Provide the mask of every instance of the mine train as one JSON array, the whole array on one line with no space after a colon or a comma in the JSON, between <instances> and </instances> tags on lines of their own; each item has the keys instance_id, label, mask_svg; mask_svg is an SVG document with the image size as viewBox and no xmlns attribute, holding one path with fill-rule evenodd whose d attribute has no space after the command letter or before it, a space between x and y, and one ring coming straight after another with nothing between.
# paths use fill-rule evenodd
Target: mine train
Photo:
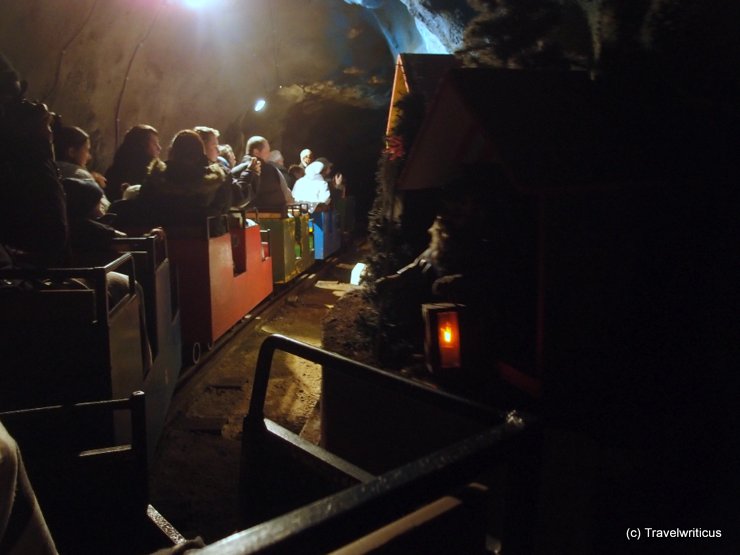
<instances>
[{"instance_id":1,"label":"mine train","mask_svg":"<svg viewBox=\"0 0 740 555\"><path fill-rule=\"evenodd\" d=\"M280 289L313 266L315 261L328 258L342 246L342 236L353 229L353 198L345 198L326 211L309 215L305 205L292 205L279 212L233 210L226 215L197 217L171 225L163 224L165 234L147 235L134 225L127 229L127 237L114 240L114 250L103 262L90 267L0 271L3 370L0 374L0 411L86 401L128 397L134 390L145 390L148 444L153 449L162 430L169 404L182 369L191 367L231 329ZM126 294L111 296L109 283L112 273L128 275ZM119 435L116 421L110 427Z\"/></svg>"}]
</instances>

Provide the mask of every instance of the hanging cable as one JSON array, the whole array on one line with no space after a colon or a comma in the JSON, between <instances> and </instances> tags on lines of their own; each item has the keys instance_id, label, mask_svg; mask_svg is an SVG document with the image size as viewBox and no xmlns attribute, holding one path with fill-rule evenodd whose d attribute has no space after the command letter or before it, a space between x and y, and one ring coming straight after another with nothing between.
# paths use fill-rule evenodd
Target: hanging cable
<instances>
[{"instance_id":1,"label":"hanging cable","mask_svg":"<svg viewBox=\"0 0 740 555\"><path fill-rule=\"evenodd\" d=\"M117 149L119 144L120 130L120 113L131 70L135 59L138 52L148 38L159 17L161 11L167 0L162 0L159 5L146 31L136 45L129 60L116 107L115 116L115 139L114 148Z\"/></svg>"},{"instance_id":2,"label":"hanging cable","mask_svg":"<svg viewBox=\"0 0 740 555\"><path fill-rule=\"evenodd\" d=\"M67 50L82 32L90 20L95 9L99 2L99 0L94 0L83 22L74 34L67 41L62 48L58 60L54 80L48 92L43 96L42 101L46 103L50 102L54 93L55 93L59 83L61 75L61 71L65 54Z\"/></svg>"}]
</instances>

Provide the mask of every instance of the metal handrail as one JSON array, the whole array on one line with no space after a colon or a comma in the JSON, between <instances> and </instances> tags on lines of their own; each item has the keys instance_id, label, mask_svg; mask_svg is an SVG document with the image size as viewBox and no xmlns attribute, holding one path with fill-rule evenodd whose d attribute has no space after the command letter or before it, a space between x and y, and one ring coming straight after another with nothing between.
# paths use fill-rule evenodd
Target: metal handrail
<instances>
[{"instance_id":1,"label":"metal handrail","mask_svg":"<svg viewBox=\"0 0 740 555\"><path fill-rule=\"evenodd\" d=\"M371 384L382 384L385 388L477 420L485 425L481 431L375 477L233 535L206 548L203 553L237 555L292 552L324 553L355 539L481 475L500 463L507 462L513 470L506 480L510 482L505 490L507 514L503 516L510 529L506 532L508 544L515 548L530 538L537 466L538 422L533 416L508 413L420 384L394 374L275 333L267 337L260 347L248 413L244 418L242 442L258 441L254 446L257 451L267 448L258 438L270 436L263 414L273 356L276 351L286 352Z\"/></svg>"},{"instance_id":2,"label":"metal handrail","mask_svg":"<svg viewBox=\"0 0 740 555\"><path fill-rule=\"evenodd\" d=\"M501 423L504 419L503 412L491 407L447 392L441 391L378 368L359 362L329 351L278 334L274 334L267 337L261 345L257 362L248 412L244 418L244 430L264 430L264 408L274 352L279 351L289 353L309 361L326 366L352 377L374 383L382 383L383 387L405 394L420 401L432 403L443 409L448 409L486 423Z\"/></svg>"},{"instance_id":3,"label":"metal handrail","mask_svg":"<svg viewBox=\"0 0 740 555\"><path fill-rule=\"evenodd\" d=\"M120 252L132 252L137 251L146 253L147 260L152 268L156 268L162 264L168 257L167 241L166 237L161 239L153 235L145 235L141 236L134 236L118 237L113 239L113 246Z\"/></svg>"},{"instance_id":4,"label":"metal handrail","mask_svg":"<svg viewBox=\"0 0 740 555\"><path fill-rule=\"evenodd\" d=\"M449 492L451 488L460 486L491 466L493 461L504 459L514 446L510 441L523 438L524 429L511 433L502 425L490 429L388 472L368 482L351 487L338 493L237 533L206 548L203 554L242 555L257 553L324 553L352 540L386 523L389 518L393 518Z\"/></svg>"},{"instance_id":5,"label":"metal handrail","mask_svg":"<svg viewBox=\"0 0 740 555\"><path fill-rule=\"evenodd\" d=\"M136 269L133 255L129 253L124 253L113 260L104 265L91 267L33 268L14 268L0 270L0 279L17 279L22 280L49 279L53 280L76 279L90 280L91 288L104 301L96 303L97 309L97 319L102 322L106 321L109 312L113 307L108 307L107 290L107 274L116 271L125 266L129 267L128 289L131 296L136 295Z\"/></svg>"}]
</instances>

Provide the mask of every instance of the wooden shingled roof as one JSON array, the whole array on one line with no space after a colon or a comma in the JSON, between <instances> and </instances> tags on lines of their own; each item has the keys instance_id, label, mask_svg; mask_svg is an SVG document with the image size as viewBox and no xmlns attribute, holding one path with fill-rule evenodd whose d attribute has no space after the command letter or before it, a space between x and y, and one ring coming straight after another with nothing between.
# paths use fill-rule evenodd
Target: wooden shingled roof
<instances>
[{"instance_id":1,"label":"wooden shingled roof","mask_svg":"<svg viewBox=\"0 0 740 555\"><path fill-rule=\"evenodd\" d=\"M440 83L445 75L449 70L459 66L459 62L453 55L435 54L421 54L401 53L397 59L386 133L390 134L398 116L396 103L406 95L412 93L422 95L428 103L433 98Z\"/></svg>"},{"instance_id":2,"label":"wooden shingled roof","mask_svg":"<svg viewBox=\"0 0 740 555\"><path fill-rule=\"evenodd\" d=\"M485 162L501 164L510 176L513 185L523 190L535 190L589 186L610 171L614 154L605 135L604 110L600 108L589 76L582 72L563 72L468 68L450 70L440 84L407 159L399 189L406 190L441 186L460 164Z\"/></svg>"}]
</instances>

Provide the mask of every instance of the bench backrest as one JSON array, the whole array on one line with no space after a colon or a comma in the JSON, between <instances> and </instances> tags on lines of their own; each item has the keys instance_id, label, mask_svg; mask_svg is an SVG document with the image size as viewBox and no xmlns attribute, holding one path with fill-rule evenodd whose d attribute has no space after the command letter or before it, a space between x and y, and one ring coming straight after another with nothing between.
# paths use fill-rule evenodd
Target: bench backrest
<instances>
[{"instance_id":1,"label":"bench backrest","mask_svg":"<svg viewBox=\"0 0 740 555\"><path fill-rule=\"evenodd\" d=\"M29 477L50 530L61 552L79 552L78 543L83 536L100 539L114 529L125 530L146 518L148 499L148 479L145 414L145 394L139 390L126 399L121 399L42 407L0 413L0 420L19 445ZM131 430L131 440L125 443L115 441L111 426L117 411L128 412Z\"/></svg>"}]
</instances>

